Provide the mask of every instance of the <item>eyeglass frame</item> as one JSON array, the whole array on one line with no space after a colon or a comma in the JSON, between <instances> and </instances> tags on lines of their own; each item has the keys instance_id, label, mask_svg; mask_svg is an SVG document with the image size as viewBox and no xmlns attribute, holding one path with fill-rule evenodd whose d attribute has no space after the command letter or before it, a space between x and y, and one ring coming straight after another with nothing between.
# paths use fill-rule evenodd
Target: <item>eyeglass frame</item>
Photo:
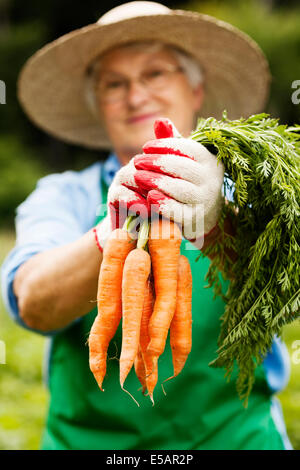
<instances>
[{"instance_id":1,"label":"eyeglass frame","mask_svg":"<svg viewBox=\"0 0 300 470\"><path fill-rule=\"evenodd\" d=\"M139 81L137 82L142 83L145 88L150 91L154 91L157 90L162 89L165 87L160 87L153 89L152 90L150 85L145 84L145 76L143 80L142 74L143 76L143 74L143 71L138 78L137 76L135 79L121 78L122 81L123 79L126 86L126 91L124 88L124 96L119 98L112 99L108 99L103 97L102 98L100 97L99 86L100 81L98 75L98 82L96 85L96 91L97 95L102 103L107 104L120 102L125 101L126 98L131 85L134 81ZM180 65L176 65L168 64L168 66L169 70L164 70L164 72L167 72L169 76L170 75L180 72L180 73L184 73L184 69ZM164 68L167 65L167 64L164 64Z\"/></svg>"}]
</instances>

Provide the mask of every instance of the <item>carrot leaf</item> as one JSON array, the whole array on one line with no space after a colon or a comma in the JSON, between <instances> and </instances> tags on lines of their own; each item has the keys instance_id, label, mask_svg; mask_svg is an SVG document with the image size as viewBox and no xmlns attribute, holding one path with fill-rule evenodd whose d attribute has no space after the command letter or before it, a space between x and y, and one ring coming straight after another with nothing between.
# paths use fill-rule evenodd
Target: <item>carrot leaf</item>
<instances>
[{"instance_id":1,"label":"carrot leaf","mask_svg":"<svg viewBox=\"0 0 300 470\"><path fill-rule=\"evenodd\" d=\"M217 356L209 365L216 367L224 367L228 377L237 365L237 391L246 406L255 380L255 370L263 361L271 347L275 336L281 336L283 326L296 320L300 314L299 266L300 258L300 126L287 127L264 113L251 116L247 119L229 120L225 112L221 121L214 118L199 119L196 129L190 137L210 149L214 149L217 159L223 163L225 169L224 194L229 190L232 194L232 201L224 205L219 224L223 236L224 232L223 222L228 214L236 221L236 233L234 238L222 236L217 243L202 250L202 255L214 255L206 277L217 295L221 295L219 276L220 259L223 259L226 246L234 249L238 256L237 261L233 264L228 258L223 265L224 274L233 273L226 296L226 305L222 319Z\"/></svg>"}]
</instances>

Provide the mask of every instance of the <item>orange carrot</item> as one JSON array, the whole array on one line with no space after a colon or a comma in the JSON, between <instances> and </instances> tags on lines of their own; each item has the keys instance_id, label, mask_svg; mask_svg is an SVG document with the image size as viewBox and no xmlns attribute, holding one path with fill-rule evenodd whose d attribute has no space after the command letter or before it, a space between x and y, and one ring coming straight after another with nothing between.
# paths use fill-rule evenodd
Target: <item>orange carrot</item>
<instances>
[{"instance_id":1,"label":"orange carrot","mask_svg":"<svg viewBox=\"0 0 300 470\"><path fill-rule=\"evenodd\" d=\"M142 392L144 396L146 389L146 374L145 367L142 355L140 346L139 346L137 355L136 356L134 362L134 366L136 374L142 386Z\"/></svg>"},{"instance_id":2,"label":"orange carrot","mask_svg":"<svg viewBox=\"0 0 300 470\"><path fill-rule=\"evenodd\" d=\"M145 372L145 378L146 384L152 369L152 363L151 356L147 352L147 348L150 341L149 330L148 330L150 318L152 314L153 310L154 302L154 292L153 281L149 278L147 282L144 299L143 313L142 313L140 333L140 347L141 353L143 360Z\"/></svg>"},{"instance_id":3,"label":"orange carrot","mask_svg":"<svg viewBox=\"0 0 300 470\"><path fill-rule=\"evenodd\" d=\"M136 248L128 255L125 262L123 271L122 290L122 346L120 360L120 382L122 389L128 374L132 367L138 351L139 344L141 320L143 309L146 285L151 269L151 260L148 252L140 248Z\"/></svg>"},{"instance_id":4,"label":"orange carrot","mask_svg":"<svg viewBox=\"0 0 300 470\"><path fill-rule=\"evenodd\" d=\"M129 252L134 249L136 244L132 239L129 233L122 229L117 229L112 232L104 248L102 261L99 275L97 299L98 312L91 329L88 342L89 346L89 362L90 368L101 390L104 391L102 385L106 372L107 349L110 341L115 334L121 319L122 313L122 304L121 300L123 267L126 259Z\"/></svg>"},{"instance_id":5,"label":"orange carrot","mask_svg":"<svg viewBox=\"0 0 300 470\"><path fill-rule=\"evenodd\" d=\"M192 342L192 312L191 308L192 304L192 275L190 265L188 259L184 256L180 254L178 265L177 297L176 310L170 326L170 343L172 352L174 375L165 380L173 378L179 374L183 368L191 350Z\"/></svg>"},{"instance_id":6,"label":"orange carrot","mask_svg":"<svg viewBox=\"0 0 300 470\"><path fill-rule=\"evenodd\" d=\"M151 373L147 380L147 384L149 395L153 403L153 391L157 381L158 367L157 363L159 357L164 351L169 328L176 308L176 300L178 263L182 236L178 225L167 219L161 218L151 222L150 234L148 242L152 263L156 298L152 315L149 324L150 342L148 346L147 351L151 358Z\"/></svg>"}]
</instances>

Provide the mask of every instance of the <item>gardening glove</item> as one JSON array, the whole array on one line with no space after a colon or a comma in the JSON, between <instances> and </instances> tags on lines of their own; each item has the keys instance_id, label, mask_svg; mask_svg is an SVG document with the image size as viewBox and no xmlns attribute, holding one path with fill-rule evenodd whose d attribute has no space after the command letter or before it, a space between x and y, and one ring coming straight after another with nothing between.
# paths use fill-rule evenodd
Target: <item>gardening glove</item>
<instances>
[{"instance_id":1,"label":"gardening glove","mask_svg":"<svg viewBox=\"0 0 300 470\"><path fill-rule=\"evenodd\" d=\"M96 232L97 240L102 250L110 234L114 229L122 227L128 215L139 215L144 218L148 217L148 208L146 198L141 194L137 184L135 183L134 176L137 171L134 166L133 158L129 163L121 168L116 174L110 187L109 187L107 199L107 214L105 218L96 225Z\"/></svg>"},{"instance_id":2,"label":"gardening glove","mask_svg":"<svg viewBox=\"0 0 300 470\"><path fill-rule=\"evenodd\" d=\"M109 214L99 222L94 228L95 232L96 241L99 249L103 252L104 247L107 240L112 231L112 226L110 216Z\"/></svg>"},{"instance_id":3,"label":"gardening glove","mask_svg":"<svg viewBox=\"0 0 300 470\"><path fill-rule=\"evenodd\" d=\"M133 160L135 169L132 173L139 192L147 197L148 211L153 210L181 225L183 235L186 239L195 241L201 239L214 229L217 224L221 208L224 202L221 189L223 184L224 174L223 164L201 144L190 139L181 137L172 122L167 119L156 120L154 129L157 139L147 142L143 148L143 154L135 156Z\"/></svg>"}]
</instances>

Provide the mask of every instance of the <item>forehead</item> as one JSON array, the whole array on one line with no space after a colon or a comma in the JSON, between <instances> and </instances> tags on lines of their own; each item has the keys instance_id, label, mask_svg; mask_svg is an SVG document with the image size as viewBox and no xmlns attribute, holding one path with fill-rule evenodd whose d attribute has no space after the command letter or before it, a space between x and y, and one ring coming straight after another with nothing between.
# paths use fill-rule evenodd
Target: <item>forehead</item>
<instances>
[{"instance_id":1,"label":"forehead","mask_svg":"<svg viewBox=\"0 0 300 470\"><path fill-rule=\"evenodd\" d=\"M109 51L102 56L100 60L100 70L109 70L122 72L123 71L132 70L133 67L145 66L157 61L166 63L177 64L177 60L171 50L166 45L145 45L137 43L129 46L120 47Z\"/></svg>"}]
</instances>

